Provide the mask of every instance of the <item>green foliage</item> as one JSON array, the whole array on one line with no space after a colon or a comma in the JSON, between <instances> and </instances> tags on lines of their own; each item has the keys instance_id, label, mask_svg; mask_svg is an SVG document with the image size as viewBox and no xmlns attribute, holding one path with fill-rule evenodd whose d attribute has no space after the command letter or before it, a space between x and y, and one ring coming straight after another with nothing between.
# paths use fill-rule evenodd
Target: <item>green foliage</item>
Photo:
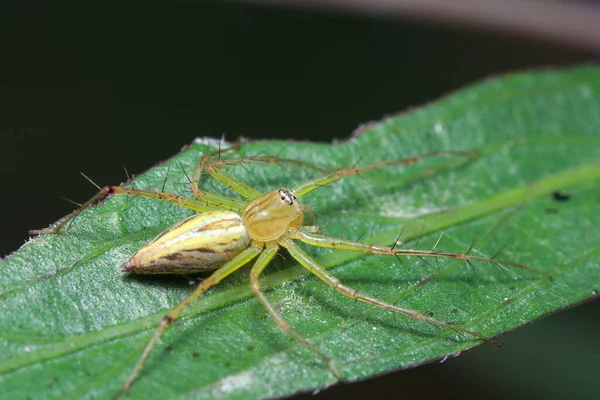
<instances>
[{"instance_id":1,"label":"green foliage","mask_svg":"<svg viewBox=\"0 0 600 400\"><path fill-rule=\"evenodd\" d=\"M303 199L314 210L316 222L329 234L382 245L393 243L401 231L405 247L432 248L443 231L437 250L464 252L477 240L472 253L489 257L504 248L499 258L518 262L553 275L552 281L522 270L475 262L473 270L455 260L430 261L394 258L304 247L348 285L380 298L492 337L596 295L600 289L598 200L600 189L600 68L586 67L566 71L528 73L502 77L469 88L424 108L367 126L360 135L335 145L265 141L247 144L236 155L268 154L297 159L331 169L421 154L434 150L479 150L476 158L455 157L430 159L407 167L392 167L345 180L312 192ZM66 231L35 238L0 263L0 392L7 398L106 398L120 387L164 313L193 290L182 277L126 277L117 268L150 238L191 212L168 203L127 196L116 196L80 215ZM283 396L336 383L332 374L320 359L280 331L250 293L246 267L198 301L164 335L129 394L138 398L257 398ZM333 360L347 381L360 379L392 369L406 368L462 352L481 343L473 338L348 300L306 273L286 256L269 268L263 284L271 301L293 326ZM210 142L197 143L135 179L135 188L160 189L167 173L166 190L190 195L181 165L190 175ZM313 170L270 164L230 168L231 173L260 191L291 185L315 175ZM201 187L220 193L233 194L210 179L204 179Z\"/></svg>"}]
</instances>

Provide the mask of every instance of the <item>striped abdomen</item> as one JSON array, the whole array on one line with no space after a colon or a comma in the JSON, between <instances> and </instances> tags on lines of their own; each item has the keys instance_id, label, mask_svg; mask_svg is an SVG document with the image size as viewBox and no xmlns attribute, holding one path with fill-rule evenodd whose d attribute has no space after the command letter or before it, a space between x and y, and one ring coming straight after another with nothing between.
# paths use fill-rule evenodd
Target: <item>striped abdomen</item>
<instances>
[{"instance_id":1,"label":"striped abdomen","mask_svg":"<svg viewBox=\"0 0 600 400\"><path fill-rule=\"evenodd\" d=\"M249 238L241 217L236 213L228 211L213 211L195 215L177 223L161 233L144 247L127 262L120 267L123 272L143 274L179 274L192 273L216 269L233 258L249 246Z\"/></svg>"}]
</instances>

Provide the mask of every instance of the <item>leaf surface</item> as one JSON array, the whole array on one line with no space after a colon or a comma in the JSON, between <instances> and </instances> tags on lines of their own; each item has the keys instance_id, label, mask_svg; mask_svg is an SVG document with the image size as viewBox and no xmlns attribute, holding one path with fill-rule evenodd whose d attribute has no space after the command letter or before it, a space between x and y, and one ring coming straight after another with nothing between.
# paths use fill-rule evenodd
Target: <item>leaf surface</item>
<instances>
[{"instance_id":1,"label":"leaf surface","mask_svg":"<svg viewBox=\"0 0 600 400\"><path fill-rule=\"evenodd\" d=\"M345 166L413 156L436 150L477 150L477 157L437 157L407 166L389 167L319 188L302 199L314 212L316 222L327 234L390 246L401 232L402 247L431 249L437 242L438 251L465 252L476 239L472 254L491 257L504 248L499 258L520 263L552 275L552 280L514 268L475 263L472 269L455 260L402 259L302 246L347 285L384 300L490 336L502 334L555 311L596 296L600 289L598 200L600 196L600 68L586 67L563 71L526 73L498 78L465 89L424 108L365 126L360 134L337 145L264 141L246 144L234 156L265 154L297 159L332 170ZM0 391L5 398L107 398L120 387L164 313L193 290L182 277L126 277L117 268L155 235L193 212L169 203L128 196L115 196L79 215L66 231L35 238L0 263ZM222 398L231 399L277 397L334 384L335 378L319 358L284 334L261 308L247 284L248 267L243 269L193 304L164 335L128 395L138 398ZM465 351L481 343L477 339L349 300L309 275L285 254L270 266L262 282L270 300L294 328L335 361L345 380L352 381L394 369L410 367ZM204 151L214 148L215 142L201 140L135 179L134 187L159 191L166 179L166 190L190 196L184 171L190 176ZM292 186L319 173L293 165L253 164L228 169L234 176L261 191ZM203 189L234 196L232 192L210 178L202 180Z\"/></svg>"}]
</instances>

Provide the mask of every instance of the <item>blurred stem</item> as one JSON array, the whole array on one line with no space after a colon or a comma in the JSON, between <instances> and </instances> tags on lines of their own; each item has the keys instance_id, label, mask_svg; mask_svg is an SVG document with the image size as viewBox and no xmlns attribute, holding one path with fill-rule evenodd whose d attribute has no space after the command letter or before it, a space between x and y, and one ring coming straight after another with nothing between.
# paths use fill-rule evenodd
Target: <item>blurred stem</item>
<instances>
[{"instance_id":1,"label":"blurred stem","mask_svg":"<svg viewBox=\"0 0 600 400\"><path fill-rule=\"evenodd\" d=\"M253 0L249 2L310 7L365 15L390 17L407 16L418 19L444 23L456 26L468 26L479 29L510 34L516 36L545 41L592 51L600 51L600 4L594 2L547 0L506 0L500 1L486 0L312 0Z\"/></svg>"}]
</instances>

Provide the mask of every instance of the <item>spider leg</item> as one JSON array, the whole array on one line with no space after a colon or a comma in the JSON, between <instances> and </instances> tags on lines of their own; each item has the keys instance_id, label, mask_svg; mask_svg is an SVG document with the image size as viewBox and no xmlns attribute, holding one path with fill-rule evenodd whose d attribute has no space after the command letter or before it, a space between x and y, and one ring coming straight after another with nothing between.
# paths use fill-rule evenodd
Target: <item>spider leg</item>
<instances>
[{"instance_id":1,"label":"spider leg","mask_svg":"<svg viewBox=\"0 0 600 400\"><path fill-rule=\"evenodd\" d=\"M281 243L297 261L329 286L347 297L368 303L387 310L406 315L412 318L448 328L457 332L468 334L484 341L500 346L500 343L491 338L470 330L445 322L430 317L414 310L399 307L369 296L363 293L342 284L340 280L321 266L298 246L291 240L289 239Z\"/></svg>"},{"instance_id":2,"label":"spider leg","mask_svg":"<svg viewBox=\"0 0 600 400\"><path fill-rule=\"evenodd\" d=\"M52 228L37 230L31 230L29 234L37 234L56 233L62 229L65 225L71 221L85 209L108 196L114 194L125 194L150 198L171 202L179 206L201 212L220 210L230 210L240 212L246 204L242 201L224 196L206 192L203 192L201 197L194 199L166 192L154 192L116 186L105 186L94 196L61 221L61 222Z\"/></svg>"},{"instance_id":3,"label":"spider leg","mask_svg":"<svg viewBox=\"0 0 600 400\"><path fill-rule=\"evenodd\" d=\"M300 226L295 229L297 229L301 230L304 232L314 233L317 234L321 234L323 229L321 226L303 225L305 226Z\"/></svg>"},{"instance_id":4,"label":"spider leg","mask_svg":"<svg viewBox=\"0 0 600 400\"><path fill-rule=\"evenodd\" d=\"M480 261L504 265L517 268L531 272L545 277L551 280L551 276L543 272L530 268L525 265L512 262L477 256L470 255L465 253L457 253L420 249L402 249L391 247L379 246L368 244L317 234L301 229L289 228L288 233L289 237L315 246L345 250L358 251L366 253L385 255L402 256L449 258L467 261Z\"/></svg>"},{"instance_id":5,"label":"spider leg","mask_svg":"<svg viewBox=\"0 0 600 400\"><path fill-rule=\"evenodd\" d=\"M479 153L475 151L433 151L428 153L412 157L401 159L381 161L372 164L359 167L355 166L344 168L304 182L291 189L296 195L300 197L320 187L339 180L347 176L355 176L370 171L393 165L410 165L427 158L436 157L443 157L460 156L469 159L477 157Z\"/></svg>"},{"instance_id":6,"label":"spider leg","mask_svg":"<svg viewBox=\"0 0 600 400\"><path fill-rule=\"evenodd\" d=\"M253 199L263 194L262 193L250 187L228 173L221 169L227 166L236 165L249 162L260 163L285 163L315 170L322 173L327 173L329 170L307 163L293 159L270 156L249 156L232 159L224 159L220 157L211 161L212 157L219 156L223 151L238 150L241 145L237 144L225 150L218 150L205 154L201 159L195 171L193 178L190 183L191 189L195 196L198 197L204 193L199 187L199 183L204 170L215 179L242 196L248 199Z\"/></svg>"},{"instance_id":7,"label":"spider leg","mask_svg":"<svg viewBox=\"0 0 600 400\"><path fill-rule=\"evenodd\" d=\"M250 273L250 279L251 287L254 293L267 312L274 320L280 328L310 350L316 354L328 364L333 374L339 379L341 379L341 375L335 366L332 360L321 352L311 343L294 330L274 308L260 288L259 277L268 264L278 251L278 244L269 244L256 261Z\"/></svg>"},{"instance_id":8,"label":"spider leg","mask_svg":"<svg viewBox=\"0 0 600 400\"><path fill-rule=\"evenodd\" d=\"M182 301L166 315L162 319L159 326L145 348L125 383L113 397L113 400L119 397L130 388L142 367L156 343L167 327L175 320L182 310L186 308L191 302L200 296L211 287L217 284L226 277L249 262L260 254L262 250L262 245L255 244L245 250L230 261L215 271L206 279L199 283L199 284L192 294Z\"/></svg>"}]
</instances>

